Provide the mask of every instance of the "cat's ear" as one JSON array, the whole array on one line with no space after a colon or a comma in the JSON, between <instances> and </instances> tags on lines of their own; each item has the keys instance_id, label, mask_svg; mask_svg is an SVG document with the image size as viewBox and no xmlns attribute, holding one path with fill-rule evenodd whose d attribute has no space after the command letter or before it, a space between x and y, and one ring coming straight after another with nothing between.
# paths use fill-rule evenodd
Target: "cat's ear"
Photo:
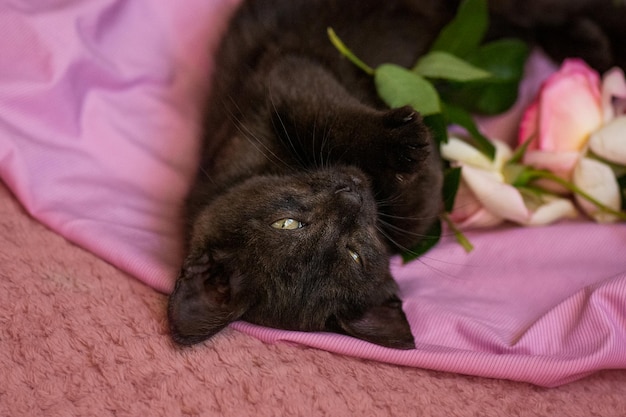
<instances>
[{"instance_id":1,"label":"cat's ear","mask_svg":"<svg viewBox=\"0 0 626 417\"><path fill-rule=\"evenodd\" d=\"M240 318L246 309L233 300L232 287L232 282L233 277L218 265L211 261L207 253L198 256L190 255L184 262L174 290L169 298L168 313L169 324L172 337L178 344L191 345L206 340L224 328L231 322Z\"/></svg>"},{"instance_id":2,"label":"cat's ear","mask_svg":"<svg viewBox=\"0 0 626 417\"><path fill-rule=\"evenodd\" d=\"M338 323L343 332L351 336L383 346L399 349L414 349L414 339L409 324L403 311L401 302L397 297L393 296L378 305L372 306L361 315L354 318L345 318L337 317Z\"/></svg>"}]
</instances>

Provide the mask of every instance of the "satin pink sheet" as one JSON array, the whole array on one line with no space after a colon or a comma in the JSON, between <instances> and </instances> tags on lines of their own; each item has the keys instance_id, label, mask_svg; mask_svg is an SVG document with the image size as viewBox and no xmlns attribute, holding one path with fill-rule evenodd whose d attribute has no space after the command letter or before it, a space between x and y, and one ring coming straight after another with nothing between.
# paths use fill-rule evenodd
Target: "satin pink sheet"
<instances>
[{"instance_id":1,"label":"satin pink sheet","mask_svg":"<svg viewBox=\"0 0 626 417\"><path fill-rule=\"evenodd\" d=\"M34 2L0 0L0 176L30 214L52 229L156 289L166 293L172 288L180 259L180 203L192 178L197 153L199 108L208 87L212 51L237 0L186 0L182 2L139 0L42 0ZM526 229L510 226L468 234L476 249L468 255L449 238L420 260L404 266L393 260L393 272L399 283L417 345L414 351L395 351L340 335L280 331L238 322L232 326L267 341L289 341L339 353L410 366L523 381L549 386L566 383L600 369L626 368L626 226L605 226L571 221L543 228ZM484 121L486 128L500 137L510 137L520 106L505 117ZM529 67L530 77L525 88L536 87L539 73L544 75L551 67L540 60Z\"/></svg>"}]
</instances>

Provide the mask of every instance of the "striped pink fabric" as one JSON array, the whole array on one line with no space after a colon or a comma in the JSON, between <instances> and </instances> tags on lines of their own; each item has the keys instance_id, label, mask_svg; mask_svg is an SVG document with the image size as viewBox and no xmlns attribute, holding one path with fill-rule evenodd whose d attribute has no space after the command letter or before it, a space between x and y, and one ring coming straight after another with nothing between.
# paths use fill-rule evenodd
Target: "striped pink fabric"
<instances>
[{"instance_id":1,"label":"striped pink fabric","mask_svg":"<svg viewBox=\"0 0 626 417\"><path fill-rule=\"evenodd\" d=\"M187 189L196 158L199 105L206 91L212 51L236 0L186 0L184 6L179 2L139 0L43 0L35 2L0 0L0 176L32 215L57 232L160 291L171 290L180 258L180 202ZM626 367L626 226L570 222L536 229L508 227L469 234L476 248L470 255L448 239L420 260L404 266L394 260L393 271L401 287L407 313L417 344L415 351L395 351L340 335L278 331L239 322L232 326L267 341L289 341L339 353L405 365L524 381L550 386L565 383L600 369ZM510 137L519 107L506 116L483 123L499 137ZM551 70L545 61L537 60L528 68L531 75ZM525 86L532 91L539 78L531 76Z\"/></svg>"}]
</instances>

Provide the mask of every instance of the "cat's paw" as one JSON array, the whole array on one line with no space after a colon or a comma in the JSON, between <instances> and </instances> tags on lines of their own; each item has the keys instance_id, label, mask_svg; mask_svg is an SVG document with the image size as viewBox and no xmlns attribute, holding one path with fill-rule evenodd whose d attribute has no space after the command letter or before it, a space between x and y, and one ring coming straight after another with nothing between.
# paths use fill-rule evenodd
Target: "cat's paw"
<instances>
[{"instance_id":1,"label":"cat's paw","mask_svg":"<svg viewBox=\"0 0 626 417\"><path fill-rule=\"evenodd\" d=\"M419 169L420 165L429 155L431 151L431 143L428 130L423 123L421 116L413 109L408 106L390 110L383 115L383 125L385 132L383 135L382 152L382 156L387 169L395 172L399 175L414 173Z\"/></svg>"}]
</instances>

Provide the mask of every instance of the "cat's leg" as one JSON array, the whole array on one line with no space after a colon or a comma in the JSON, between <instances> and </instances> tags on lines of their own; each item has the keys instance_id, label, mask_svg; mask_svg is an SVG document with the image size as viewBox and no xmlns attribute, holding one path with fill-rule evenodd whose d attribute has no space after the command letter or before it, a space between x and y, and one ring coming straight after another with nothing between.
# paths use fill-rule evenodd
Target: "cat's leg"
<instances>
[{"instance_id":1,"label":"cat's leg","mask_svg":"<svg viewBox=\"0 0 626 417\"><path fill-rule=\"evenodd\" d=\"M303 58L289 57L275 64L269 76L268 90L274 128L286 147L298 153L299 160L312 164L341 163L358 166L369 175L380 209L381 226L392 248L396 250L410 249L426 235L441 211L441 170L439 154L429 132L418 113L408 107L390 110L376 108L367 98L359 99L330 71L321 65ZM364 82L372 83L371 79L364 77Z\"/></svg>"},{"instance_id":2,"label":"cat's leg","mask_svg":"<svg viewBox=\"0 0 626 417\"><path fill-rule=\"evenodd\" d=\"M369 124L361 127L370 134L362 149L363 169L371 175L379 204L380 223L393 249L399 251L406 251L411 249L425 237L427 237L434 222L438 221L439 215L442 211L442 167L438 149L424 124L420 115L409 106L396 109L381 111L372 117Z\"/></svg>"}]
</instances>

